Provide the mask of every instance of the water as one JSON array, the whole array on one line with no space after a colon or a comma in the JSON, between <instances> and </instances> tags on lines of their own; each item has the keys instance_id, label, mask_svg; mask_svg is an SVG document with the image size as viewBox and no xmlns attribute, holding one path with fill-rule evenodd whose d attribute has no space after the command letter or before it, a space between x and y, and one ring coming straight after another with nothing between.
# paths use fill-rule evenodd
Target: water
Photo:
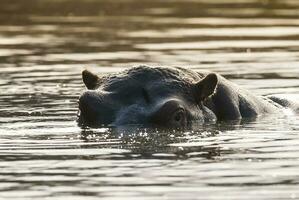
<instances>
[{"instance_id":1,"label":"water","mask_svg":"<svg viewBox=\"0 0 299 200\"><path fill-rule=\"evenodd\" d=\"M200 127L188 132L145 130L131 130L120 134L111 129L82 130L76 126L77 98L84 89L80 73L85 68L100 74L117 71L142 63L156 65L174 65L216 71L245 88L258 95L277 94L294 100L299 99L299 2L294 0L275 1L241 0L214 0L170 0L166 1L150 0L132 0L112 1L80 0L76 1L58 0L29 0L23 1L1 0L0 15L0 190L0 199L179 199L299 199L299 129L298 116L271 116L256 121L237 123L222 123Z\"/></svg>"}]
</instances>

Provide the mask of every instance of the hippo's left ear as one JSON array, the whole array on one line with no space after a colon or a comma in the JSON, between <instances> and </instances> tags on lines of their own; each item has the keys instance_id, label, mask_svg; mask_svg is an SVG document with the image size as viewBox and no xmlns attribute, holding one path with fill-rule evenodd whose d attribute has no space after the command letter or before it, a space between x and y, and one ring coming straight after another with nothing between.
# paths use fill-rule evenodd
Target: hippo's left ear
<instances>
[{"instance_id":1,"label":"hippo's left ear","mask_svg":"<svg viewBox=\"0 0 299 200\"><path fill-rule=\"evenodd\" d=\"M195 83L194 88L196 101L198 102L202 101L214 93L216 89L218 82L218 78L216 74L214 73L210 73L201 80L199 82Z\"/></svg>"},{"instance_id":2,"label":"hippo's left ear","mask_svg":"<svg viewBox=\"0 0 299 200\"><path fill-rule=\"evenodd\" d=\"M84 83L87 88L91 90L96 88L99 78L98 76L87 70L84 70L82 73L82 78Z\"/></svg>"}]
</instances>

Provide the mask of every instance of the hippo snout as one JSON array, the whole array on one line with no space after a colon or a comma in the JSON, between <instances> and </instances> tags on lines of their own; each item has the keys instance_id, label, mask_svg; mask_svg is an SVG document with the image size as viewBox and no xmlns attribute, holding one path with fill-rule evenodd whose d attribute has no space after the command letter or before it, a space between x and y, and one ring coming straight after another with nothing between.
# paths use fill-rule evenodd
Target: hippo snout
<instances>
[{"instance_id":1,"label":"hippo snout","mask_svg":"<svg viewBox=\"0 0 299 200\"><path fill-rule=\"evenodd\" d=\"M100 101L95 93L95 91L86 91L80 96L79 101L79 116L80 120L82 123L91 122L95 121L95 120L99 113L98 112L96 105L98 105Z\"/></svg>"},{"instance_id":2,"label":"hippo snout","mask_svg":"<svg viewBox=\"0 0 299 200\"><path fill-rule=\"evenodd\" d=\"M78 120L79 124L84 125L92 126L99 125L108 125L112 123L113 123L114 117L114 110L115 106L102 94L98 91L92 90L87 90L80 96L79 101L79 118Z\"/></svg>"}]
</instances>

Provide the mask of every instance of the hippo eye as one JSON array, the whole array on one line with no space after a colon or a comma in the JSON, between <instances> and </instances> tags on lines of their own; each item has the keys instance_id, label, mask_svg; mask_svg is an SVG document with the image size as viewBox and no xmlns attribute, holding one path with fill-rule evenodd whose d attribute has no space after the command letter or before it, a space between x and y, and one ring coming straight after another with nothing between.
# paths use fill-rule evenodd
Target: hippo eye
<instances>
[{"instance_id":1,"label":"hippo eye","mask_svg":"<svg viewBox=\"0 0 299 200\"><path fill-rule=\"evenodd\" d=\"M175 112L174 116L174 120L177 122L181 121L183 119L184 115L184 114L182 110L178 110L180 111Z\"/></svg>"},{"instance_id":2,"label":"hippo eye","mask_svg":"<svg viewBox=\"0 0 299 200\"><path fill-rule=\"evenodd\" d=\"M151 115L149 121L154 124L166 127L173 128L185 128L188 124L188 112L178 101L174 100L171 100L163 104L156 112Z\"/></svg>"},{"instance_id":3,"label":"hippo eye","mask_svg":"<svg viewBox=\"0 0 299 200\"><path fill-rule=\"evenodd\" d=\"M186 118L185 111L182 109L178 109L177 112L176 110L172 116L172 119L173 123L178 124L176 125L184 126L185 121L186 123Z\"/></svg>"}]
</instances>

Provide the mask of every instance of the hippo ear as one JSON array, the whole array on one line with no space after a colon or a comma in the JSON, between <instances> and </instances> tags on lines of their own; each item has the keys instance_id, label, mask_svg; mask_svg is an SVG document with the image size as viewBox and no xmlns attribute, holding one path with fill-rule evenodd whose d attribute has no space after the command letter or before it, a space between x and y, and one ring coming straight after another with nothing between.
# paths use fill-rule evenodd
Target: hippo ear
<instances>
[{"instance_id":1,"label":"hippo ear","mask_svg":"<svg viewBox=\"0 0 299 200\"><path fill-rule=\"evenodd\" d=\"M91 72L87 70L84 70L82 73L82 78L85 85L88 89L92 89L91 90L96 88L98 80L99 80L99 77Z\"/></svg>"},{"instance_id":2,"label":"hippo ear","mask_svg":"<svg viewBox=\"0 0 299 200\"><path fill-rule=\"evenodd\" d=\"M195 93L195 97L197 102L203 101L205 99L214 93L216 89L218 82L218 78L216 74L214 73L210 73L201 80L194 85Z\"/></svg>"}]
</instances>

